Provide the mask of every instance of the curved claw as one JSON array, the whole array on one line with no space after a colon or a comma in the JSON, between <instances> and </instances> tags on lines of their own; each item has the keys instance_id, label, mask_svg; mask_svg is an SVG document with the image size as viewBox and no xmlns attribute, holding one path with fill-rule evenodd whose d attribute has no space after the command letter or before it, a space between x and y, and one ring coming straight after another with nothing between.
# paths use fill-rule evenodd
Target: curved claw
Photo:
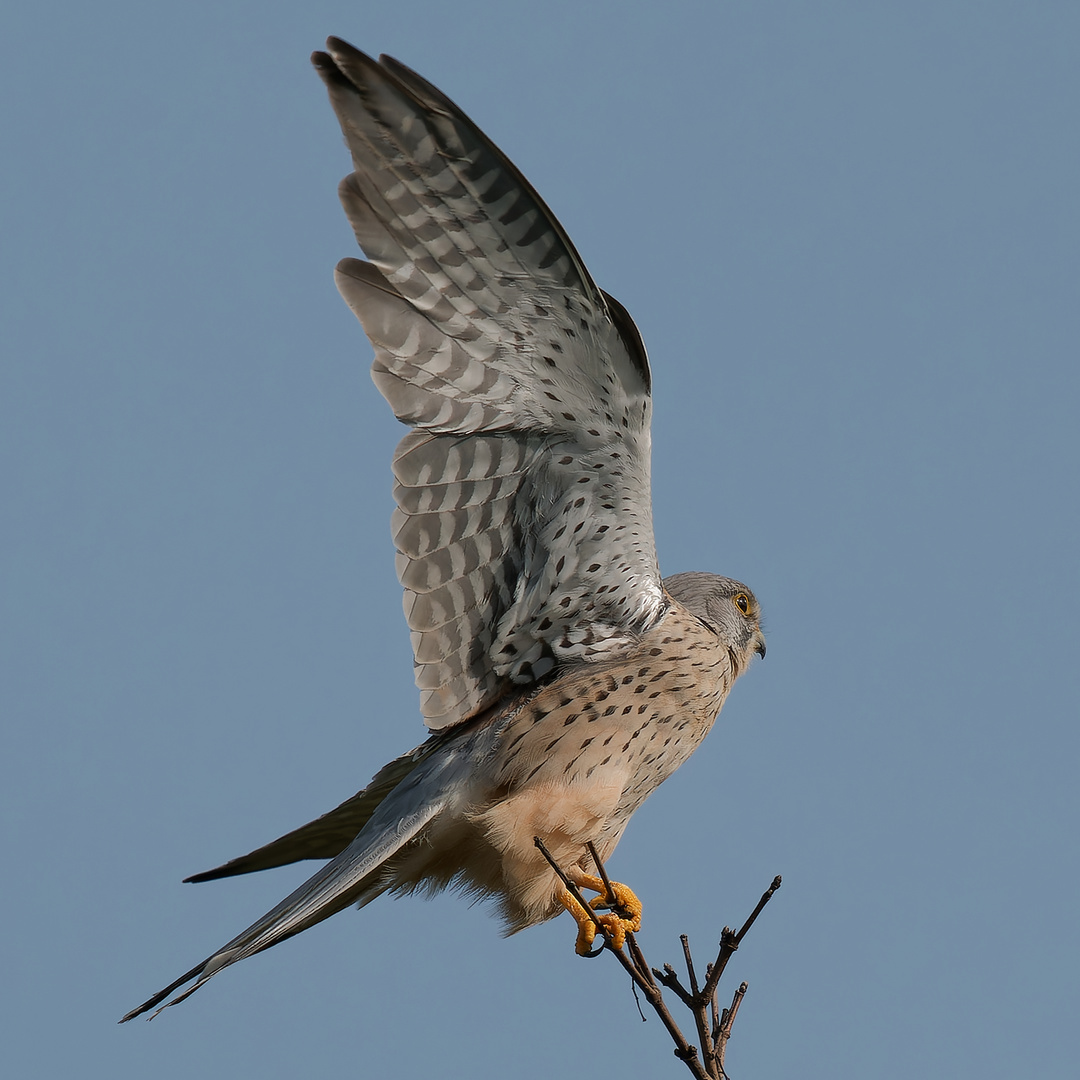
<instances>
[{"instance_id":1,"label":"curved claw","mask_svg":"<svg viewBox=\"0 0 1080 1080\"><path fill-rule=\"evenodd\" d=\"M637 932L641 925L642 904L630 888L620 883L612 881L610 895L601 879L590 875L583 875L574 883L581 887L590 889L601 894L589 902L591 912L587 912L568 890L562 890L558 899L579 925L575 948L577 954L583 956L596 956L602 949L593 950L592 946L597 932L597 923L601 924L613 947L619 950L624 946L627 932ZM596 910L603 908L612 909L596 915Z\"/></svg>"}]
</instances>

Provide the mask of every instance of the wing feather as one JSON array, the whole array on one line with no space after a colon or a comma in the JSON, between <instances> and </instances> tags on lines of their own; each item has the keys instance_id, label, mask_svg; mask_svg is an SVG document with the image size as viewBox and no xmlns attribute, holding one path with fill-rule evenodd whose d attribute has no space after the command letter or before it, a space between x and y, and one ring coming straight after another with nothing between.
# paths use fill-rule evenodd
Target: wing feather
<instances>
[{"instance_id":1,"label":"wing feather","mask_svg":"<svg viewBox=\"0 0 1080 1080\"><path fill-rule=\"evenodd\" d=\"M348 258L338 265L337 284L376 347L372 377L400 420L416 429L401 441L394 458L396 510L392 525L425 720L435 730L461 722L490 705L515 685L531 683L559 663L606 659L625 648L662 613L663 599L653 540L649 475L650 380L644 349L629 314L595 285L558 221L518 170L445 94L386 56L377 61L332 38L327 52L314 55L352 156L354 171L340 184L341 199L367 262Z\"/></svg>"}]
</instances>

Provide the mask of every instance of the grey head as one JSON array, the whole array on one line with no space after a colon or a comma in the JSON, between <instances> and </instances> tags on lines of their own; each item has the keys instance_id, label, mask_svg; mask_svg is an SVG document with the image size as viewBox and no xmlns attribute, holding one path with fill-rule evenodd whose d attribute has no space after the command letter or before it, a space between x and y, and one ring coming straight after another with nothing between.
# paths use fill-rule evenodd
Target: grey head
<instances>
[{"instance_id":1,"label":"grey head","mask_svg":"<svg viewBox=\"0 0 1080 1080\"><path fill-rule=\"evenodd\" d=\"M708 626L733 653L737 660L739 669L744 669L754 652L764 658L766 651L765 639L760 625L761 613L760 606L752 591L745 584L726 577L704 572L685 572L664 578L662 584L667 593Z\"/></svg>"}]
</instances>

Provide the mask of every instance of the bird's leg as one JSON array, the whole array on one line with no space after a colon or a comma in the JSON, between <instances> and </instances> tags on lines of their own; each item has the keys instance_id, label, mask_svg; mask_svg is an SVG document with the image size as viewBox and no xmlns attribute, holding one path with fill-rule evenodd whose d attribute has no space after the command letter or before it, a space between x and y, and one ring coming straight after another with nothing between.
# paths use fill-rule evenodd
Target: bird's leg
<instances>
[{"instance_id":1,"label":"bird's leg","mask_svg":"<svg viewBox=\"0 0 1080 1080\"><path fill-rule=\"evenodd\" d=\"M641 924L642 904L631 889L620 883L611 881L609 890L601 878L579 872L573 875L573 883L580 888L587 888L601 894L589 902L592 913L586 911L567 888L559 893L559 900L579 925L575 951L582 956L594 955L592 946L597 930L597 921L601 924L610 936L611 943L615 949L622 949L628 931L637 933ZM594 914L600 909L609 909L602 914Z\"/></svg>"}]
</instances>

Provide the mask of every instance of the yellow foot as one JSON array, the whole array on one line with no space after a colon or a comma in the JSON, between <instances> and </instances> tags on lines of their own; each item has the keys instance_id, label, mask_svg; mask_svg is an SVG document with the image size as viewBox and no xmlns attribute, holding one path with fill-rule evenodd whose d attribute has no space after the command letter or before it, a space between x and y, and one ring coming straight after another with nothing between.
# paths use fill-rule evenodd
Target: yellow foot
<instances>
[{"instance_id":1,"label":"yellow foot","mask_svg":"<svg viewBox=\"0 0 1080 1080\"><path fill-rule=\"evenodd\" d=\"M580 888L587 888L601 894L588 903L592 913L586 911L567 889L559 893L559 900L579 925L575 949L578 955L586 956L593 955L592 947L597 931L597 922L601 923L610 937L612 945L617 949L622 949L627 932L636 932L640 929L642 908L641 902L627 886L614 881L610 883L613 896L608 893L601 878L583 874L577 877L574 883ZM601 914L595 914L596 910L602 908L613 909Z\"/></svg>"}]
</instances>

